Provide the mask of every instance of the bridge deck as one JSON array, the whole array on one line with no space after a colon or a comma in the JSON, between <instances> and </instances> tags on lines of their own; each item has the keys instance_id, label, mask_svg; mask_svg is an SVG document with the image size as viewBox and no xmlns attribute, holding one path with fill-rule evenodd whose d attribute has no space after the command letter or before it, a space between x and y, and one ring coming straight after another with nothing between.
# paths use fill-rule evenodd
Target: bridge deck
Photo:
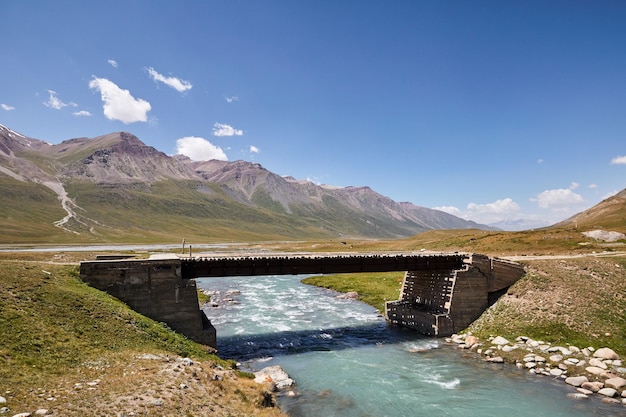
<instances>
[{"instance_id":1,"label":"bridge deck","mask_svg":"<svg viewBox=\"0 0 626 417\"><path fill-rule=\"evenodd\" d=\"M440 270L460 269L469 255L460 253L446 254L414 254L410 253L396 254L353 254L320 254L292 255L287 254L262 256L222 257L197 257L181 258L182 278L238 276L316 274L397 271Z\"/></svg>"}]
</instances>

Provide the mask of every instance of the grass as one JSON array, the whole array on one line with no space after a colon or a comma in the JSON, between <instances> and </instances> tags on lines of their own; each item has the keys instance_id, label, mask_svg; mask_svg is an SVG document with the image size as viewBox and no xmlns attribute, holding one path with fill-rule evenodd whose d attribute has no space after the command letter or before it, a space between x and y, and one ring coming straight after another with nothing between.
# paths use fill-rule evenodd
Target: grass
<instances>
[{"instance_id":1,"label":"grass","mask_svg":"<svg viewBox=\"0 0 626 417\"><path fill-rule=\"evenodd\" d=\"M360 300L374 307L384 315L386 301L397 300L399 295L403 279L404 272L394 272L392 273L368 273L340 274L324 276L315 276L306 278L302 282L306 284L332 289L341 292L347 292L354 291L358 292Z\"/></svg>"},{"instance_id":2,"label":"grass","mask_svg":"<svg viewBox=\"0 0 626 417\"><path fill-rule=\"evenodd\" d=\"M12 412L32 412L39 408L51 408L60 415L76 416L83 415L117 415L123 412L149 412L160 415L245 415L280 416L280 410L264 408L259 405L265 396L264 389L233 369L235 363L221 359L202 346L170 330L166 325L155 322L133 311L119 301L82 283L78 278L77 266L54 264L43 261L40 254L38 260L24 261L0 260L0 325L2 341L0 348L0 389ZM191 357L196 362L193 367L181 366L176 357ZM194 393L180 398L181 384L194 388ZM243 391L249 400L243 403L235 390ZM141 359L144 354L156 355L160 360ZM155 411L154 401L162 402Z\"/></svg>"},{"instance_id":3,"label":"grass","mask_svg":"<svg viewBox=\"0 0 626 417\"><path fill-rule=\"evenodd\" d=\"M482 337L498 334L508 338L514 338L521 335L557 344L570 344L581 347L592 346L596 348L606 346L611 348L622 356L626 356L626 313L626 295L622 290L626 273L626 257L595 258L589 257L580 259L538 260L524 262L527 269L526 275L508 290L507 294L470 326L470 330Z\"/></svg>"}]
</instances>

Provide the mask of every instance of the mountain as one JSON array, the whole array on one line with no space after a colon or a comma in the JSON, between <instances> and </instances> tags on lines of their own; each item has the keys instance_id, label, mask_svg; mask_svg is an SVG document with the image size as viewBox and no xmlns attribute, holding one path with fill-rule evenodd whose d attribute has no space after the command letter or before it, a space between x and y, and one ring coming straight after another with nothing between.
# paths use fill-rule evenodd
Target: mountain
<instances>
[{"instance_id":1,"label":"mountain","mask_svg":"<svg viewBox=\"0 0 626 417\"><path fill-rule=\"evenodd\" d=\"M614 230L622 232L626 232L626 188L620 192L604 200L592 207L565 220L552 226L553 228L565 227L588 228L601 228L609 230Z\"/></svg>"},{"instance_id":2,"label":"mountain","mask_svg":"<svg viewBox=\"0 0 626 417\"><path fill-rule=\"evenodd\" d=\"M193 161L181 155L171 157L144 143L137 137L127 132L117 132L93 138L74 138L54 145L25 136L0 124L0 189L5 197L0 204L4 215L0 219L0 227L10 232L5 234L6 242L87 240L94 241L153 241L190 236L196 239L239 241L243 240L317 238L396 238L409 236L430 229L489 228L442 212L404 202L399 204L367 187L332 187L274 174L258 164L244 161Z\"/></svg>"}]
</instances>

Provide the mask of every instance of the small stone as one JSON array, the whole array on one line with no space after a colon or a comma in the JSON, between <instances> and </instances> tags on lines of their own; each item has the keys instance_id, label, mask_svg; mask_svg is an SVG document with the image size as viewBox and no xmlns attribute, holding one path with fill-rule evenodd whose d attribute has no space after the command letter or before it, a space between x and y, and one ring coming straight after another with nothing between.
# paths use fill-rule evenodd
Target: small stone
<instances>
[{"instance_id":1,"label":"small stone","mask_svg":"<svg viewBox=\"0 0 626 417\"><path fill-rule=\"evenodd\" d=\"M531 369L536 367L538 365L534 362L526 362L525 365L525 367Z\"/></svg>"},{"instance_id":2,"label":"small stone","mask_svg":"<svg viewBox=\"0 0 626 417\"><path fill-rule=\"evenodd\" d=\"M594 392L590 390L582 388L577 388L577 391L583 394L588 395L592 395Z\"/></svg>"},{"instance_id":3,"label":"small stone","mask_svg":"<svg viewBox=\"0 0 626 417\"><path fill-rule=\"evenodd\" d=\"M626 387L626 379L619 377L614 377L616 378L611 378L606 380L605 382L605 386L611 388L615 388L613 389L619 390L625 387Z\"/></svg>"},{"instance_id":4,"label":"small stone","mask_svg":"<svg viewBox=\"0 0 626 417\"><path fill-rule=\"evenodd\" d=\"M563 358L563 356L556 354L558 355L553 355L549 357L549 360L552 362L560 362Z\"/></svg>"},{"instance_id":5,"label":"small stone","mask_svg":"<svg viewBox=\"0 0 626 417\"><path fill-rule=\"evenodd\" d=\"M505 352L510 352L517 349L519 347L517 346L504 345L502 348L502 351Z\"/></svg>"},{"instance_id":6,"label":"small stone","mask_svg":"<svg viewBox=\"0 0 626 417\"><path fill-rule=\"evenodd\" d=\"M567 396L568 398L577 399L587 399L588 397L588 396L582 393L568 393Z\"/></svg>"},{"instance_id":7,"label":"small stone","mask_svg":"<svg viewBox=\"0 0 626 417\"><path fill-rule=\"evenodd\" d=\"M573 353L570 350L564 347L559 347L561 346L557 347L557 350L560 351L562 355L567 356L571 355Z\"/></svg>"},{"instance_id":8,"label":"small stone","mask_svg":"<svg viewBox=\"0 0 626 417\"><path fill-rule=\"evenodd\" d=\"M30 417L33 415L29 412L22 412L24 413L19 413L14 415L13 417Z\"/></svg>"},{"instance_id":9,"label":"small stone","mask_svg":"<svg viewBox=\"0 0 626 417\"><path fill-rule=\"evenodd\" d=\"M611 398L616 396L617 395L617 391L615 389L611 388L604 388L600 390L599 389L598 394L606 396Z\"/></svg>"},{"instance_id":10,"label":"small stone","mask_svg":"<svg viewBox=\"0 0 626 417\"><path fill-rule=\"evenodd\" d=\"M494 357L486 359L487 362L496 363L504 363L504 359L500 356L495 356L497 357Z\"/></svg>"},{"instance_id":11,"label":"small stone","mask_svg":"<svg viewBox=\"0 0 626 417\"><path fill-rule=\"evenodd\" d=\"M569 346L569 350L574 353L579 353L581 352L580 348L579 348L575 346Z\"/></svg>"},{"instance_id":12,"label":"small stone","mask_svg":"<svg viewBox=\"0 0 626 417\"><path fill-rule=\"evenodd\" d=\"M36 416L44 416L48 414L48 410L46 409L37 409L35 413Z\"/></svg>"},{"instance_id":13,"label":"small stone","mask_svg":"<svg viewBox=\"0 0 626 417\"><path fill-rule=\"evenodd\" d=\"M606 372L604 369L597 367L593 366L589 366L584 369L589 373L590 373L594 375L602 376L606 374Z\"/></svg>"},{"instance_id":14,"label":"small stone","mask_svg":"<svg viewBox=\"0 0 626 417\"><path fill-rule=\"evenodd\" d=\"M551 369L549 372L551 376L557 376L557 377L562 375L563 374L563 370L559 369Z\"/></svg>"},{"instance_id":15,"label":"small stone","mask_svg":"<svg viewBox=\"0 0 626 417\"><path fill-rule=\"evenodd\" d=\"M580 387L583 383L588 382L588 378L585 376L577 376L575 377L569 377L565 379L565 382L570 385L577 387Z\"/></svg>"},{"instance_id":16,"label":"small stone","mask_svg":"<svg viewBox=\"0 0 626 417\"><path fill-rule=\"evenodd\" d=\"M597 358L591 358L589 361L589 365L603 369L607 369L608 368L606 364L601 360Z\"/></svg>"},{"instance_id":17,"label":"small stone","mask_svg":"<svg viewBox=\"0 0 626 417\"><path fill-rule=\"evenodd\" d=\"M1 396L0 397L0 405L6 404L7 402L6 398L5 398Z\"/></svg>"},{"instance_id":18,"label":"small stone","mask_svg":"<svg viewBox=\"0 0 626 417\"><path fill-rule=\"evenodd\" d=\"M181 362L186 366L190 366L194 363L192 359L186 357L186 358L181 359Z\"/></svg>"},{"instance_id":19,"label":"small stone","mask_svg":"<svg viewBox=\"0 0 626 417\"><path fill-rule=\"evenodd\" d=\"M540 356L536 355L538 356L535 356L535 362L544 363L546 362L546 359L544 357Z\"/></svg>"},{"instance_id":20,"label":"small stone","mask_svg":"<svg viewBox=\"0 0 626 417\"><path fill-rule=\"evenodd\" d=\"M619 359L619 357L612 349L608 348L604 347L606 348L601 348L596 351L593 355L594 357L604 359L609 359L614 360Z\"/></svg>"}]
</instances>

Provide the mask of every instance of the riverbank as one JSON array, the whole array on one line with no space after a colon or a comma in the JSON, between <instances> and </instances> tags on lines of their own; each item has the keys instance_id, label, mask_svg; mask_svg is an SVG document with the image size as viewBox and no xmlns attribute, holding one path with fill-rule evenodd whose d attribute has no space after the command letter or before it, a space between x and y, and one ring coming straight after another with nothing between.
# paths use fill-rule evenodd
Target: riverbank
<instances>
[{"instance_id":1,"label":"riverbank","mask_svg":"<svg viewBox=\"0 0 626 417\"><path fill-rule=\"evenodd\" d=\"M269 401L267 389L253 381L253 376L236 370L234 362L221 359L202 346L135 312L119 301L82 283L78 278L77 266L59 264L74 261L72 254L40 256L30 260L0 259L0 327L2 331L0 347L0 415L36 415L65 416L103 415L120 416L143 415L188 415L286 417L283 413Z\"/></svg>"},{"instance_id":2,"label":"riverbank","mask_svg":"<svg viewBox=\"0 0 626 417\"><path fill-rule=\"evenodd\" d=\"M483 341L470 333L465 333L446 338L446 342L459 348L471 351L482 357L484 361L492 363L505 363L514 364L517 368L527 370L529 374L560 381L573 387L571 393L567 395L574 399L587 399L593 396L599 396L602 402L626 406L626 369L622 360L612 349L604 347L597 349L591 346L581 348L572 345L562 346L554 346L543 341L534 340L525 336L519 336L512 342L501 336L491 337L487 340Z\"/></svg>"}]
</instances>

